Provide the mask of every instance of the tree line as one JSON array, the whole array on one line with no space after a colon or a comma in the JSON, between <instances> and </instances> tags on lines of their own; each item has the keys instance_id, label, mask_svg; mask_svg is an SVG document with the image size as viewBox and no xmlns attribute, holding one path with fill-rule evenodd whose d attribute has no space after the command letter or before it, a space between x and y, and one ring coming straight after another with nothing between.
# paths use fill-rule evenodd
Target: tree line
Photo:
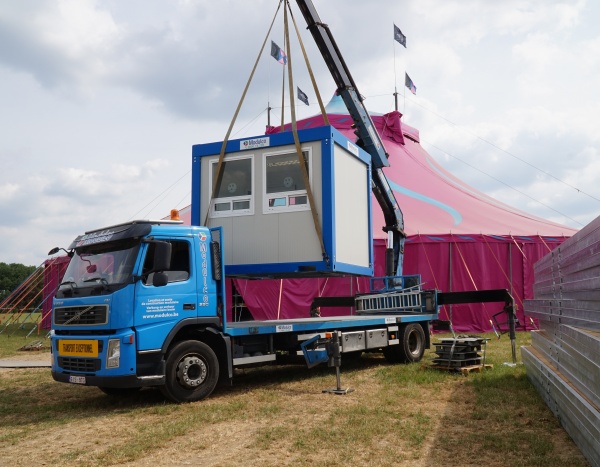
<instances>
[{"instance_id":1,"label":"tree line","mask_svg":"<svg viewBox=\"0 0 600 467\"><path fill-rule=\"evenodd\" d=\"M0 303L4 302L11 292L16 289L36 270L36 266L28 266L17 263L12 263L8 264L0 261ZM26 295L20 300L23 307L37 296L38 292L43 288L43 280L37 280L23 287L23 291L27 291ZM37 302L31 306L37 306Z\"/></svg>"}]
</instances>

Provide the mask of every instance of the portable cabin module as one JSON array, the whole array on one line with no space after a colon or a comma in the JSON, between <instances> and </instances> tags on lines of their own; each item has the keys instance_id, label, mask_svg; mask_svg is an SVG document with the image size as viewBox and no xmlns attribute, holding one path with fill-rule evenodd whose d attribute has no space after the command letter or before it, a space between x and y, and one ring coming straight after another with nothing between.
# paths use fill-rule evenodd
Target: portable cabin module
<instances>
[{"instance_id":1,"label":"portable cabin module","mask_svg":"<svg viewBox=\"0 0 600 467\"><path fill-rule=\"evenodd\" d=\"M194 145L192 153L193 162L192 179L192 225L223 226L223 244L226 275L233 277L298 277L351 274L356 275L373 275L373 257L371 215L371 166L368 154L330 125L298 131L302 160L298 155L292 132L286 132L228 141L222 163L222 168L214 198L212 194L223 142ZM304 181L301 159L306 166L314 202L312 208ZM322 234L324 252L321 246L311 209L315 211Z\"/></svg>"}]
</instances>

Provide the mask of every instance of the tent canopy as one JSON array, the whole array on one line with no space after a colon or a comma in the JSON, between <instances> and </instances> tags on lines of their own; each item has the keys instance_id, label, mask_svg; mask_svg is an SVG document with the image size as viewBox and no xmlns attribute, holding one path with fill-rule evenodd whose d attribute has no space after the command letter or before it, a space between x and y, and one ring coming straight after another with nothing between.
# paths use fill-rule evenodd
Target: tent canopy
<instances>
[{"instance_id":1,"label":"tent canopy","mask_svg":"<svg viewBox=\"0 0 600 467\"><path fill-rule=\"evenodd\" d=\"M461 181L438 164L421 146L418 130L402 123L400 112L394 111L384 115L372 115L373 122L382 139L389 157L390 166L383 169L404 213L406 235L429 234L450 234L532 235L570 237L576 230L529 214L500 202ZM352 120L347 112L340 96L334 96L327 106L326 111L331 124L351 140L355 139ZM306 129L324 125L324 120L320 114L297 122L297 129ZM384 225L381 211L374 200L374 236L381 238L385 237L378 227ZM280 127L267 128L267 133L280 132ZM284 131L291 131L291 125L284 126Z\"/></svg>"}]
</instances>

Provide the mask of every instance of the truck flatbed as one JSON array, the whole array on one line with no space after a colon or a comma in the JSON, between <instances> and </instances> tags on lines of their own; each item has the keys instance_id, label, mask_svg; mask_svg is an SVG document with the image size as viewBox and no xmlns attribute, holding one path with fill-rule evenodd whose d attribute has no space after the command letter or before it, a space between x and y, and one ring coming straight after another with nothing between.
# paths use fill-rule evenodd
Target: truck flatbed
<instances>
[{"instance_id":1,"label":"truck flatbed","mask_svg":"<svg viewBox=\"0 0 600 467\"><path fill-rule=\"evenodd\" d=\"M286 332L322 332L339 330L357 327L382 326L412 322L421 322L437 319L437 314L427 314L419 313L410 315L404 314L388 314L317 317L273 320L255 321L247 321L227 323L225 332L232 336L241 336L261 334L268 334Z\"/></svg>"}]
</instances>

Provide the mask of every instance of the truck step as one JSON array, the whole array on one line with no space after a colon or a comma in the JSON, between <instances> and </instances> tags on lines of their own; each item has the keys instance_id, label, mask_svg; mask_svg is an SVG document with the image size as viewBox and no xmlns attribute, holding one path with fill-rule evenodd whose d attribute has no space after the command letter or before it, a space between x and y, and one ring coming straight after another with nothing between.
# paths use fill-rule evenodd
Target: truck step
<instances>
[{"instance_id":1,"label":"truck step","mask_svg":"<svg viewBox=\"0 0 600 467\"><path fill-rule=\"evenodd\" d=\"M233 366L239 366L260 363L272 361L276 361L276 354L267 354L265 355L258 355L242 357L237 358L233 358Z\"/></svg>"}]
</instances>

